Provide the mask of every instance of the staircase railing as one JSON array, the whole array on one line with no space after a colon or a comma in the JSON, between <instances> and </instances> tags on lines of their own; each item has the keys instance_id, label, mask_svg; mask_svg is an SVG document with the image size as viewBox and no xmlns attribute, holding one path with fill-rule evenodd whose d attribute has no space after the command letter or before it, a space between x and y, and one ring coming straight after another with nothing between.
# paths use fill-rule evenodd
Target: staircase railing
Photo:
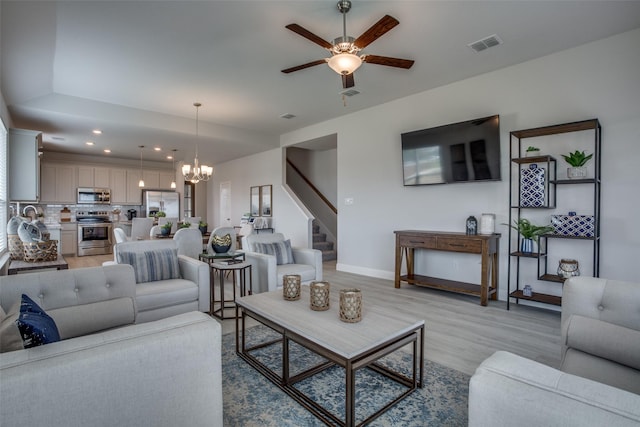
<instances>
[{"instance_id":1,"label":"staircase railing","mask_svg":"<svg viewBox=\"0 0 640 427\"><path fill-rule=\"evenodd\" d=\"M302 178L312 191L314 191L317 196L332 210L334 214L337 214L337 209L320 191L291 161L292 160L287 159L287 164Z\"/></svg>"}]
</instances>

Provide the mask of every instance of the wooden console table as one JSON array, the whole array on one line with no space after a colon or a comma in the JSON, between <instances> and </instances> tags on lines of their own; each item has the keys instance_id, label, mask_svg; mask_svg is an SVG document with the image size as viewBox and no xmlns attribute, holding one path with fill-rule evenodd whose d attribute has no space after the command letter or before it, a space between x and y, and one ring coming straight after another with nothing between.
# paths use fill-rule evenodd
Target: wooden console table
<instances>
[{"instance_id":1,"label":"wooden console table","mask_svg":"<svg viewBox=\"0 0 640 427\"><path fill-rule=\"evenodd\" d=\"M489 235L468 235L464 233L414 230L405 230L403 231L395 231L396 237L395 287L400 288L401 281L416 285L479 296L481 305L486 306L489 298L497 300L498 259L500 234L496 233ZM414 257L415 249L435 250L477 254L481 254L481 284L474 284L414 274ZM403 257L406 257L407 275L401 275Z\"/></svg>"}]
</instances>

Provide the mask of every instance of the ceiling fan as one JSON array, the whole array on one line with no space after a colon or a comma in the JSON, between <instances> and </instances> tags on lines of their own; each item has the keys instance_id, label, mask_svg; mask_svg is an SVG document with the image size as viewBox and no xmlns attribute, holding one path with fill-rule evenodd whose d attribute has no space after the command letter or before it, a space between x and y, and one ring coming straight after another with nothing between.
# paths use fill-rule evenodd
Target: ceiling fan
<instances>
[{"instance_id":1,"label":"ceiling fan","mask_svg":"<svg viewBox=\"0 0 640 427\"><path fill-rule=\"evenodd\" d=\"M343 89L349 88L355 85L353 73L363 62L399 68L409 69L414 64L413 60L366 54L358 55L364 48L399 24L398 20L390 16L386 15L356 39L346 35L346 15L351 8L351 0L341 0L336 4L343 17L343 36L335 39L330 43L297 24L290 24L285 27L329 51L332 56L328 58L318 60L282 70L286 74L318 65L327 63L332 69L342 76Z\"/></svg>"}]
</instances>

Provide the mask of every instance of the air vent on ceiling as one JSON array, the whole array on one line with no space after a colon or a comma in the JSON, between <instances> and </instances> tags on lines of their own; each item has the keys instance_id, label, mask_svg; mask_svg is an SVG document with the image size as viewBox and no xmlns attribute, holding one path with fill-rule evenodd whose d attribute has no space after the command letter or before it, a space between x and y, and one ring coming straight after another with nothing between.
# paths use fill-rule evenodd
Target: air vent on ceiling
<instances>
[{"instance_id":1,"label":"air vent on ceiling","mask_svg":"<svg viewBox=\"0 0 640 427\"><path fill-rule=\"evenodd\" d=\"M297 117L293 114L289 113L285 113L280 116L280 118L289 119L293 119L291 118Z\"/></svg>"},{"instance_id":2,"label":"air vent on ceiling","mask_svg":"<svg viewBox=\"0 0 640 427\"><path fill-rule=\"evenodd\" d=\"M351 88L340 92L341 95L351 97L361 93L360 92L354 89Z\"/></svg>"},{"instance_id":3,"label":"air vent on ceiling","mask_svg":"<svg viewBox=\"0 0 640 427\"><path fill-rule=\"evenodd\" d=\"M502 44L504 42L496 34L492 35L467 45L476 52L480 52L492 47Z\"/></svg>"}]
</instances>

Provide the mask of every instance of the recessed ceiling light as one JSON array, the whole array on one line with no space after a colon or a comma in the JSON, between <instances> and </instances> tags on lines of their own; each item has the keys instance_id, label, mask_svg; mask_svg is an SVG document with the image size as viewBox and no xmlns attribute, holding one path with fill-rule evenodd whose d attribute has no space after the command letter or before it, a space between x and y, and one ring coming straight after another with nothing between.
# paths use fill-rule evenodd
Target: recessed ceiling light
<instances>
[{"instance_id":1,"label":"recessed ceiling light","mask_svg":"<svg viewBox=\"0 0 640 427\"><path fill-rule=\"evenodd\" d=\"M172 160L173 158L173 156L169 155L168 155L165 157L169 160Z\"/></svg>"},{"instance_id":2,"label":"recessed ceiling light","mask_svg":"<svg viewBox=\"0 0 640 427\"><path fill-rule=\"evenodd\" d=\"M89 146L91 146L95 145L95 143L91 141L87 141L85 144Z\"/></svg>"},{"instance_id":3,"label":"recessed ceiling light","mask_svg":"<svg viewBox=\"0 0 640 427\"><path fill-rule=\"evenodd\" d=\"M66 139L63 137L58 136L54 136L50 139L57 141L63 141Z\"/></svg>"},{"instance_id":4,"label":"recessed ceiling light","mask_svg":"<svg viewBox=\"0 0 640 427\"><path fill-rule=\"evenodd\" d=\"M159 147L154 147L154 150L157 151L161 151L161 148Z\"/></svg>"},{"instance_id":5,"label":"recessed ceiling light","mask_svg":"<svg viewBox=\"0 0 640 427\"><path fill-rule=\"evenodd\" d=\"M111 153L111 150L109 149L104 149L103 152L109 154L107 153Z\"/></svg>"},{"instance_id":6,"label":"recessed ceiling light","mask_svg":"<svg viewBox=\"0 0 640 427\"><path fill-rule=\"evenodd\" d=\"M96 135L101 135L102 133L102 131L98 129L95 129L91 132Z\"/></svg>"}]
</instances>

